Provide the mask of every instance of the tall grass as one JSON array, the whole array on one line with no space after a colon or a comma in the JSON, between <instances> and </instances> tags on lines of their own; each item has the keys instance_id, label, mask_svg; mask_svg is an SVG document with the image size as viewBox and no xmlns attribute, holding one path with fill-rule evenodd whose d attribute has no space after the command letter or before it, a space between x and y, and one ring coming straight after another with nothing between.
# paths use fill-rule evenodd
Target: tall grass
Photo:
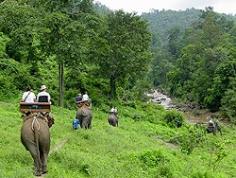
<instances>
[{"instance_id":1,"label":"tall grass","mask_svg":"<svg viewBox=\"0 0 236 178\"><path fill-rule=\"evenodd\" d=\"M196 178L205 177L226 177L236 177L236 153L235 149L236 137L236 133L235 128L223 127L223 137L219 136L207 135L205 140L197 145L195 145L191 154L187 154L181 150L181 144L168 143L181 135L183 139L185 135L190 134L188 125L180 128L173 128L168 126L164 121L164 117L167 112L162 108L157 106L142 104L138 104L136 108L119 106L119 127L115 128L108 125L107 118L108 114L104 112L104 109L97 108L93 108L92 130L72 130L72 121L75 115L75 111L54 107L52 111L55 117L55 124L51 129L51 153L48 160L48 173L46 177L51 178L93 177L98 178L105 178L120 177L134 178L171 177L169 178L190 177ZM24 178L33 177L33 162L30 155L25 149L20 141L20 130L22 123L21 115L18 110L18 103L12 103L0 102L0 130L1 134L0 139L0 178ZM218 163L217 158L224 153L225 157ZM216 146L221 144L222 149ZM186 137L187 140L192 137Z\"/></svg>"}]
</instances>

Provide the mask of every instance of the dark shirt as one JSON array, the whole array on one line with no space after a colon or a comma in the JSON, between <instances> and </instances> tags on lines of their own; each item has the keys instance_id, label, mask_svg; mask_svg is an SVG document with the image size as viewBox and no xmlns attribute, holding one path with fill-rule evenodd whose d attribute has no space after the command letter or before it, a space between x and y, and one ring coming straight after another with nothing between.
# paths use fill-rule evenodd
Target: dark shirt
<instances>
[{"instance_id":1,"label":"dark shirt","mask_svg":"<svg viewBox=\"0 0 236 178\"><path fill-rule=\"evenodd\" d=\"M50 102L48 100L48 96L39 96L38 101L39 102Z\"/></svg>"},{"instance_id":2,"label":"dark shirt","mask_svg":"<svg viewBox=\"0 0 236 178\"><path fill-rule=\"evenodd\" d=\"M81 97L80 95L75 98L76 103L77 103L82 100L82 95Z\"/></svg>"}]
</instances>

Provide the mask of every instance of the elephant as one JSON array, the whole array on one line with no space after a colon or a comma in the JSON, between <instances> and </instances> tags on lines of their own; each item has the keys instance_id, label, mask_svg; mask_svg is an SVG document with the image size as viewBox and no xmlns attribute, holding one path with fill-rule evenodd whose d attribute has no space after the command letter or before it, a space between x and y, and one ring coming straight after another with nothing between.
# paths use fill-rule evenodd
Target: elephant
<instances>
[{"instance_id":1,"label":"elephant","mask_svg":"<svg viewBox=\"0 0 236 178\"><path fill-rule=\"evenodd\" d=\"M217 132L220 132L221 136L222 135L221 128L217 122L215 121L210 120L208 123L207 128L206 129L207 133L213 133L215 136Z\"/></svg>"},{"instance_id":2,"label":"elephant","mask_svg":"<svg viewBox=\"0 0 236 178\"><path fill-rule=\"evenodd\" d=\"M40 176L43 174L47 173L47 161L50 148L50 139L49 122L47 116L44 115L39 113L33 113L25 117L24 116L23 124L21 130L21 141L27 151L29 151L34 161L34 170L35 168L34 175L36 176Z\"/></svg>"},{"instance_id":3,"label":"elephant","mask_svg":"<svg viewBox=\"0 0 236 178\"><path fill-rule=\"evenodd\" d=\"M118 118L117 113L111 112L109 116L108 117L108 123L113 126L116 127L118 127Z\"/></svg>"},{"instance_id":4,"label":"elephant","mask_svg":"<svg viewBox=\"0 0 236 178\"><path fill-rule=\"evenodd\" d=\"M82 128L89 129L91 128L92 116L92 112L90 108L87 106L85 105L80 108L78 108L78 110L76 114L76 119L78 119L80 124L81 129Z\"/></svg>"}]
</instances>

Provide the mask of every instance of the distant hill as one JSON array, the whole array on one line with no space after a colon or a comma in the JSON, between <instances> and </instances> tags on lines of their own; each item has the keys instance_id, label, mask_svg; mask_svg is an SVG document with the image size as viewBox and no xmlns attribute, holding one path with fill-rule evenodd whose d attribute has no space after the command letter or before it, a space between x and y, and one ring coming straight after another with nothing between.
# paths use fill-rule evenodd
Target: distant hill
<instances>
[{"instance_id":1,"label":"distant hill","mask_svg":"<svg viewBox=\"0 0 236 178\"><path fill-rule=\"evenodd\" d=\"M95 11L100 14L102 15L106 15L108 13L112 11L107 7L99 2L96 2L94 5Z\"/></svg>"},{"instance_id":2,"label":"distant hill","mask_svg":"<svg viewBox=\"0 0 236 178\"><path fill-rule=\"evenodd\" d=\"M141 16L148 21L150 26L150 30L153 35L153 47L159 47L165 45L167 40L168 35L168 31L172 30L172 29L176 28L180 30L180 32L184 32L186 28L190 27L194 22L198 21L201 14L202 10L201 10L193 8L189 9L176 11L174 10L154 10L150 12L146 13L143 13ZM234 21L236 21L236 16L234 15L220 14L229 20Z\"/></svg>"},{"instance_id":3,"label":"distant hill","mask_svg":"<svg viewBox=\"0 0 236 178\"><path fill-rule=\"evenodd\" d=\"M201 10L196 10L198 9L190 8L192 9L187 9L183 11L165 10L155 10L151 12L142 14L142 17L148 21L150 26L150 31L152 32L153 36L153 45L156 46L164 45L167 40L167 32L174 28L177 28L182 32L187 28L194 22L198 20L201 13Z\"/></svg>"}]
</instances>

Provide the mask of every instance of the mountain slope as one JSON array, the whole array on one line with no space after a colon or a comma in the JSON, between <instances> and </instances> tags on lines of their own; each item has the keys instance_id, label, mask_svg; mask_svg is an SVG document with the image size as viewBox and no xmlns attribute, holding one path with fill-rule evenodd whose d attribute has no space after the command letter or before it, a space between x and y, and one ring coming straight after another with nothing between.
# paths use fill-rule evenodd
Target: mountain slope
<instances>
[{"instance_id":1,"label":"mountain slope","mask_svg":"<svg viewBox=\"0 0 236 178\"><path fill-rule=\"evenodd\" d=\"M190 25L198 20L201 13L201 11L193 8L191 9L187 9L184 11L164 10L161 11L157 10L147 13L143 13L142 16L145 19L149 22L150 30L152 32L153 38L154 47L166 45L169 31L174 28L178 28L183 33L186 28L190 27Z\"/></svg>"}]
</instances>

